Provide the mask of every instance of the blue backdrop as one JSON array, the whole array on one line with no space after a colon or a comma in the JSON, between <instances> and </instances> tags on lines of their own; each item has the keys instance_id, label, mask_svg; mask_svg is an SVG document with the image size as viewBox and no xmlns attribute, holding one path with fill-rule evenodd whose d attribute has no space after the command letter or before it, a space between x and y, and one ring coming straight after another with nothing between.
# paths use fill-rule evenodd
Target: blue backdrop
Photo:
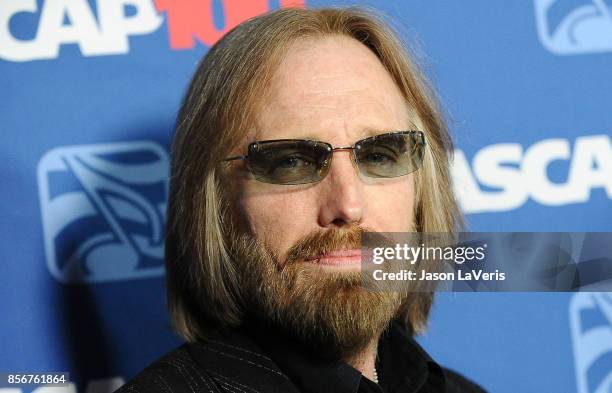
<instances>
[{"instance_id":1,"label":"blue backdrop","mask_svg":"<svg viewBox=\"0 0 612 393\"><path fill-rule=\"evenodd\" d=\"M104 392L113 390L153 360L180 343L171 331L164 304L163 265L163 221L167 196L168 150L178 104L199 59L225 30L248 17L285 5L290 1L248 0L0 0L0 281L0 371L69 371L77 385L53 391ZM435 1L427 0L370 2L306 0L307 6L368 4L387 14L406 40L413 44L449 113L457 148L453 172L457 191L472 231L612 231L612 4L610 0ZM612 295L603 293L473 294L440 294L435 302L429 332L420 339L436 360L471 377L493 392L612 392ZM0 388L0 392L24 392L32 390Z\"/></svg>"}]
</instances>

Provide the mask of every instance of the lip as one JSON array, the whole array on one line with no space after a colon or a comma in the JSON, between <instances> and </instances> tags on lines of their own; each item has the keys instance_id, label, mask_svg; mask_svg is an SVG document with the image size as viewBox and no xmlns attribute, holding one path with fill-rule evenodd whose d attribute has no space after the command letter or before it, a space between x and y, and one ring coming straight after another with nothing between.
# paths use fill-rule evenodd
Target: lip
<instances>
[{"instance_id":1,"label":"lip","mask_svg":"<svg viewBox=\"0 0 612 393\"><path fill-rule=\"evenodd\" d=\"M347 249L343 250L338 250L330 252L307 259L306 262L307 262L319 265L336 266L360 266L362 261L362 253L361 249Z\"/></svg>"}]
</instances>

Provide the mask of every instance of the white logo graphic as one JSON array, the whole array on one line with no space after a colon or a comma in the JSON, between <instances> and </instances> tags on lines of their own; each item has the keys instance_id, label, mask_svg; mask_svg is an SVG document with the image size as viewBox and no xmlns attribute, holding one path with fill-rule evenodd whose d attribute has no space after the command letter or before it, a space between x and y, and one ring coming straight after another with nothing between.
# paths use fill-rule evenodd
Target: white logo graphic
<instances>
[{"instance_id":1,"label":"white logo graphic","mask_svg":"<svg viewBox=\"0 0 612 393\"><path fill-rule=\"evenodd\" d=\"M570 303L569 316L575 362L577 389L578 393L608 393L612 391L612 293L592 293L582 292L574 295Z\"/></svg>"},{"instance_id":2,"label":"white logo graphic","mask_svg":"<svg viewBox=\"0 0 612 393\"><path fill-rule=\"evenodd\" d=\"M541 42L548 50L556 54L563 55L593 53L612 51L612 9L606 0L535 0L534 2L538 35Z\"/></svg>"},{"instance_id":3,"label":"white logo graphic","mask_svg":"<svg viewBox=\"0 0 612 393\"><path fill-rule=\"evenodd\" d=\"M158 276L163 274L163 231L164 215L167 199L169 162L166 151L155 142L139 142L61 147L48 151L38 163L38 179L47 266L54 277L63 283L99 282Z\"/></svg>"},{"instance_id":4,"label":"white logo graphic","mask_svg":"<svg viewBox=\"0 0 612 393\"><path fill-rule=\"evenodd\" d=\"M121 54L129 53L129 35L147 34L159 28L163 21L150 0L100 0L96 1L97 20L87 0L56 0L43 2L40 12L40 19L35 38L28 40L15 39L10 30L11 18L20 13L35 13L39 11L36 0L0 0L0 59L12 61L26 61L38 59L50 59L58 57L60 44L78 44L81 52L85 56ZM135 10L134 15L126 16L124 11L127 6ZM67 17L69 24L64 23Z\"/></svg>"},{"instance_id":5,"label":"white logo graphic","mask_svg":"<svg viewBox=\"0 0 612 393\"><path fill-rule=\"evenodd\" d=\"M592 189L601 188L606 190L608 198L612 199L612 141L608 135L595 135L576 138L572 152L569 139L548 139L537 142L525 150L520 143L509 143L489 145L478 151L474 156L471 168L462 150L456 150L452 171L456 194L465 213L474 213L508 211L522 206L529 198L543 205L556 206L588 202ZM569 168L566 180L562 183L551 181L548 174L548 166L555 161L569 161ZM480 185L496 189L491 191L481 190Z\"/></svg>"},{"instance_id":6,"label":"white logo graphic","mask_svg":"<svg viewBox=\"0 0 612 393\"><path fill-rule=\"evenodd\" d=\"M193 49L197 42L210 47L227 32L243 21L270 10L271 2L267 0L194 0L183 1L163 0L0 0L0 60L25 61L57 58L62 44L78 44L81 54L85 56L118 55L129 53L129 37L149 34L157 30L166 19L170 49L175 50ZM304 7L304 0L279 0L279 7ZM219 27L218 19L222 14L224 27Z\"/></svg>"}]
</instances>

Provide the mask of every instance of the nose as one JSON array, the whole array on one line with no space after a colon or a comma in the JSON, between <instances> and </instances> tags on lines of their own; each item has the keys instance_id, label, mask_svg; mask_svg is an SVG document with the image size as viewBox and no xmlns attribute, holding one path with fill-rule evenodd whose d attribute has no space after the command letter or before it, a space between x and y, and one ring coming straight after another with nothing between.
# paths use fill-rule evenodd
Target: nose
<instances>
[{"instance_id":1,"label":"nose","mask_svg":"<svg viewBox=\"0 0 612 393\"><path fill-rule=\"evenodd\" d=\"M364 218L365 211L364 188L364 184L361 180L357 171L352 162L353 158L350 150L337 151L333 154L331 166L326 177L319 185L320 190L319 197L320 208L318 220L321 227L342 227L354 224L361 224Z\"/></svg>"}]
</instances>

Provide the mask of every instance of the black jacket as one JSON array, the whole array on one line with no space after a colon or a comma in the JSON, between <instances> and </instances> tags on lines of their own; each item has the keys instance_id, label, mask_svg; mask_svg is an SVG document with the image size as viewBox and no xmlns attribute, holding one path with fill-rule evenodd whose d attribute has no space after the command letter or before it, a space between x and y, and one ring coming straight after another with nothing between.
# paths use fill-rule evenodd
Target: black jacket
<instances>
[{"instance_id":1,"label":"black jacket","mask_svg":"<svg viewBox=\"0 0 612 393\"><path fill-rule=\"evenodd\" d=\"M311 355L292 340L271 330L257 329L245 329L212 333L203 343L185 344L152 364L121 388L120 393L134 392L153 393L233 392L237 393L250 392L356 393L375 392L380 393L437 392L462 393L483 392L482 388L454 372L440 367L399 324L394 322L380 340L377 364L380 385L375 384L349 365L339 361L326 361Z\"/></svg>"}]
</instances>

